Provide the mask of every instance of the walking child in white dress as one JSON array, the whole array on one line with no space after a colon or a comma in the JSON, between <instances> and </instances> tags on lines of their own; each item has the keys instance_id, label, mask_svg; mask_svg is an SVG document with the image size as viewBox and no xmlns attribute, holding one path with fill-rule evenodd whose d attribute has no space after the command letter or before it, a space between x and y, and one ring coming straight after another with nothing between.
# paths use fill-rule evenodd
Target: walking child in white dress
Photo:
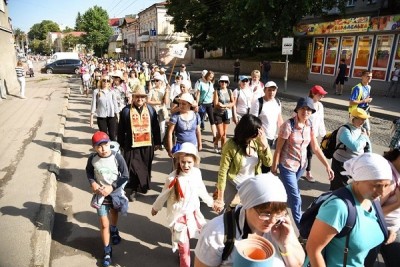
<instances>
[{"instance_id":1,"label":"walking child in white dress","mask_svg":"<svg viewBox=\"0 0 400 267\"><path fill-rule=\"evenodd\" d=\"M176 158L178 163L176 170L171 173L166 180L162 191L154 203L151 212L154 217L162 208L165 202L167 202L167 222L172 234L172 250L175 252L179 248L180 267L190 267L190 246L189 239L197 237L202 226L206 224L205 219L200 210L200 198L211 208L213 204L213 199L208 193L203 182L200 169L194 166L199 164L200 159L196 146L187 142L182 144L181 149L172 155Z\"/></svg>"}]
</instances>

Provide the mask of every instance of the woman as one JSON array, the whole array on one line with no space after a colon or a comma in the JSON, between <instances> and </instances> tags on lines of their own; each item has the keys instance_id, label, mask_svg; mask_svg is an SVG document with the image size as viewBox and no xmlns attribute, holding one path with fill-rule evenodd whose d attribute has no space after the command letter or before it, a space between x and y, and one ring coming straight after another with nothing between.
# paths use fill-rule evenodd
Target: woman
<instances>
[{"instance_id":1,"label":"woman","mask_svg":"<svg viewBox=\"0 0 400 267\"><path fill-rule=\"evenodd\" d=\"M214 91L214 96L213 100L214 108L214 112L213 114L216 125L217 130L217 134L214 143L214 149L215 153L220 153L219 145L218 144L221 140L221 149L226 141L226 136L228 127L230 123L230 120L232 116L232 112L231 108L234 106L234 101L231 90L228 88L229 82L229 77L226 75L222 75L218 81L219 85L218 89Z\"/></svg>"},{"instance_id":2,"label":"woman","mask_svg":"<svg viewBox=\"0 0 400 267\"><path fill-rule=\"evenodd\" d=\"M93 91L90 120L90 127L93 127L93 118L95 114L97 118L97 123L100 131L107 133L112 141L117 141L117 131L118 123L117 116L119 109L116 97L114 93L110 89L110 79L108 75L103 75L100 84L101 87Z\"/></svg>"},{"instance_id":3,"label":"woman","mask_svg":"<svg viewBox=\"0 0 400 267\"><path fill-rule=\"evenodd\" d=\"M173 151L173 134L175 134L176 140L175 144L182 144L186 142L192 143L197 147L198 151L202 150L201 134L200 127L200 119L199 114L191 110L192 103L196 101L192 97L190 93L183 93L179 99L179 111L172 114L169 123L167 138L168 141L167 150L169 156L172 157Z\"/></svg>"},{"instance_id":4,"label":"woman","mask_svg":"<svg viewBox=\"0 0 400 267\"><path fill-rule=\"evenodd\" d=\"M360 108L357 108L351 111L351 123L347 123L342 127L340 127L337 133L336 147L338 147L334 153L332 159L331 167L335 174L335 178L331 181L330 186L330 190L334 190L347 185L348 177L342 174L344 162L361 154L372 151L370 142L369 137L367 133L363 127L364 121L370 117L366 112L366 111Z\"/></svg>"},{"instance_id":5,"label":"woman","mask_svg":"<svg viewBox=\"0 0 400 267\"><path fill-rule=\"evenodd\" d=\"M296 115L282 124L279 131L276 147L271 170L276 175L279 167L280 176L286 189L288 196L289 203L296 226L299 228L301 213L301 197L298 185L298 181L302 175L306 166L307 145L311 144L312 149L320 161L325 166L329 180L333 179L333 173L328 162L320 148L314 133L310 118L311 114L316 112L312 98L306 98L300 98L297 103L295 110Z\"/></svg>"},{"instance_id":6,"label":"woman","mask_svg":"<svg viewBox=\"0 0 400 267\"><path fill-rule=\"evenodd\" d=\"M180 111L179 104L180 106L180 97L183 95L181 94L190 93L191 86L191 82L187 80L182 80L179 85L179 88L180 92L173 100L171 104L171 108L170 110L171 114L173 114ZM191 103L191 110L193 110L196 112L198 112L198 108L197 101L192 102L194 103ZM196 100L195 97L195 95L191 94L194 100Z\"/></svg>"},{"instance_id":7,"label":"woman","mask_svg":"<svg viewBox=\"0 0 400 267\"><path fill-rule=\"evenodd\" d=\"M247 76L241 75L239 78L239 88L235 89L233 93L235 104L233 107L233 120L236 125L244 115L249 113L252 104L253 98L253 93L249 86L249 80Z\"/></svg>"},{"instance_id":8,"label":"woman","mask_svg":"<svg viewBox=\"0 0 400 267\"><path fill-rule=\"evenodd\" d=\"M326 136L326 130L324 120L324 109L322 104L320 100L328 93L320 86L316 85L310 89L309 96L313 101L316 112L311 115L311 119L312 125L314 132L315 138ZM311 145L307 145L307 163L305 179L312 183L316 182L316 181L311 172L311 164L313 155Z\"/></svg>"},{"instance_id":9,"label":"woman","mask_svg":"<svg viewBox=\"0 0 400 267\"><path fill-rule=\"evenodd\" d=\"M389 164L386 159L379 155L371 153L366 153L349 160L344 163L345 173L351 176L354 182L346 186L351 192L355 200L357 213L356 223L349 235L348 249L346 266L364 266L364 261L370 249L374 248L384 241L384 234L379 224L377 217L377 212L371 202L381 197L390 185L392 177L391 169ZM306 246L307 253L311 266L343 266L344 256L343 248L346 246L346 238L334 238L345 226L348 215L348 211L347 206L344 201L333 196L324 202L320 208L311 230Z\"/></svg>"},{"instance_id":10,"label":"woman","mask_svg":"<svg viewBox=\"0 0 400 267\"><path fill-rule=\"evenodd\" d=\"M199 108L199 114L201 118L201 129L204 130L204 118L207 113L209 121L210 122L213 139L214 142L216 135L216 128L214 119L213 114L213 107L212 105L214 89L214 72L208 71L204 78L204 80L200 80L199 86L196 92L196 98L198 102Z\"/></svg>"},{"instance_id":11,"label":"woman","mask_svg":"<svg viewBox=\"0 0 400 267\"><path fill-rule=\"evenodd\" d=\"M250 114L245 114L234 130L234 137L228 140L223 147L218 175L217 190L217 199L215 200L213 209L218 212L222 211L224 208L228 208L235 197L237 193L237 186L249 178L261 173L261 165L271 166L272 160L272 156L270 148L264 132L262 131L260 119Z\"/></svg>"},{"instance_id":12,"label":"woman","mask_svg":"<svg viewBox=\"0 0 400 267\"><path fill-rule=\"evenodd\" d=\"M19 60L15 69L16 71L17 79L20 85L20 93L19 95L21 99L25 99L25 83L26 85L25 78L25 72L23 66L23 64L21 60Z\"/></svg>"},{"instance_id":13,"label":"woman","mask_svg":"<svg viewBox=\"0 0 400 267\"><path fill-rule=\"evenodd\" d=\"M249 178L239 185L238 191L242 204L235 208L235 223L236 229L234 239L239 240L248 238L248 234L255 234L264 237L272 243L276 252L274 255L270 266L278 267L285 266L301 266L304 260L305 254L296 236L288 214L286 204L287 198L285 190L279 178L270 173ZM232 266L235 252L230 253L226 260L221 259L225 246L224 242L225 230L224 215L220 215L207 223L202 230L195 251L195 267L220 266Z\"/></svg>"},{"instance_id":14,"label":"woman","mask_svg":"<svg viewBox=\"0 0 400 267\"><path fill-rule=\"evenodd\" d=\"M127 87L123 79L123 75L122 71L118 70L117 70L113 73L112 77L113 81L111 89L114 93L116 97L118 106L119 107L118 112L118 113L126 106L128 101L127 100Z\"/></svg>"},{"instance_id":15,"label":"woman","mask_svg":"<svg viewBox=\"0 0 400 267\"><path fill-rule=\"evenodd\" d=\"M171 85L170 92L170 98L171 104L175 98L176 97L181 93L180 85L182 81L182 76L180 75L176 75L174 83Z\"/></svg>"},{"instance_id":16,"label":"woman","mask_svg":"<svg viewBox=\"0 0 400 267\"><path fill-rule=\"evenodd\" d=\"M155 75L154 78L154 86L150 89L149 94L147 99L147 103L153 106L156 111L158 115L158 119L160 127L161 133L161 140L164 140L166 123L166 119L168 118L168 112L166 108L166 106L168 103L169 93L169 89L166 88L161 75Z\"/></svg>"},{"instance_id":17,"label":"woman","mask_svg":"<svg viewBox=\"0 0 400 267\"><path fill-rule=\"evenodd\" d=\"M251 78L250 85L249 85L253 93L253 101L257 100L259 98L264 96L264 85L260 80L260 78L261 74L259 70L253 70L251 73Z\"/></svg>"}]
</instances>

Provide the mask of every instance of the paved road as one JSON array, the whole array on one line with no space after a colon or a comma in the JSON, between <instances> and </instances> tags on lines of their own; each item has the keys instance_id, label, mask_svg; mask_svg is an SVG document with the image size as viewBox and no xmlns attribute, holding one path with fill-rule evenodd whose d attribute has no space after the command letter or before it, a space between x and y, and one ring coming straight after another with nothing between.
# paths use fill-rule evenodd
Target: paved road
<instances>
[{"instance_id":1,"label":"paved road","mask_svg":"<svg viewBox=\"0 0 400 267\"><path fill-rule=\"evenodd\" d=\"M57 195L57 203L53 236L51 263L51 267L92 265L99 264L98 260L102 255L102 247L98 229L98 221L94 210L89 205L91 195L84 169L88 155L91 151L90 138L95 129L88 128L90 99L80 95L77 81L71 86L63 147L63 155ZM165 210L162 210L155 218L150 215L151 206L162 187L165 176L171 169L171 163L165 151L158 151L153 166L153 180L152 189L149 193L130 205L128 217L120 217L119 227L123 241L119 246L114 246L113 256L116 266L161 266L177 266L178 262L177 256L172 254L170 244L170 232L165 226ZM201 164L202 174L209 192L213 192L216 179L219 161L219 155L212 153L211 136L208 128L203 135L204 149L201 153L202 160ZM305 207L313 197L328 189L326 175L319 162L314 162L314 175L319 182L312 184L300 180ZM209 220L217 215L204 205L201 209ZM230 134L233 134L233 126L230 126ZM382 151L383 148L377 147L375 151ZM194 241L192 247L196 246Z\"/></svg>"}]
</instances>

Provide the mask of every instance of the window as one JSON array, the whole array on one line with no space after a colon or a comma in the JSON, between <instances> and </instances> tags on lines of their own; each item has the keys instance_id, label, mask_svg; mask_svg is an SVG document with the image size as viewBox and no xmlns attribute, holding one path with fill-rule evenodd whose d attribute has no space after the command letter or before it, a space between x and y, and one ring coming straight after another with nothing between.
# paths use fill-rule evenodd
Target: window
<instances>
[{"instance_id":1,"label":"window","mask_svg":"<svg viewBox=\"0 0 400 267\"><path fill-rule=\"evenodd\" d=\"M371 54L371 49L373 38L373 36L358 36L358 42L356 50L356 54L353 72L353 77L361 77L362 75L362 71L368 70L369 59L370 59Z\"/></svg>"},{"instance_id":2,"label":"window","mask_svg":"<svg viewBox=\"0 0 400 267\"><path fill-rule=\"evenodd\" d=\"M346 6L347 7L354 7L355 5L356 0L348 0Z\"/></svg>"},{"instance_id":3,"label":"window","mask_svg":"<svg viewBox=\"0 0 400 267\"><path fill-rule=\"evenodd\" d=\"M389 64L389 60L391 55L391 48L393 43L394 37L393 35L378 35L376 39L374 55L373 56L372 68L373 78L379 80L383 80L383 82L386 78L387 70Z\"/></svg>"},{"instance_id":4,"label":"window","mask_svg":"<svg viewBox=\"0 0 400 267\"><path fill-rule=\"evenodd\" d=\"M335 67L337 59L339 43L339 38L337 37L328 37L327 39L327 43L326 48L324 61L323 74L329 75L333 76L335 73Z\"/></svg>"},{"instance_id":5,"label":"window","mask_svg":"<svg viewBox=\"0 0 400 267\"><path fill-rule=\"evenodd\" d=\"M349 71L350 71L349 67L350 67L352 63L352 59L354 51L355 37L354 37L344 36L346 37L342 37L341 44L339 61L344 58L347 66L346 72L346 76L349 76Z\"/></svg>"},{"instance_id":6,"label":"window","mask_svg":"<svg viewBox=\"0 0 400 267\"><path fill-rule=\"evenodd\" d=\"M322 60L324 53L325 38L314 38L313 49L313 55L311 67L311 73L321 74L319 73L321 73L322 61Z\"/></svg>"}]
</instances>

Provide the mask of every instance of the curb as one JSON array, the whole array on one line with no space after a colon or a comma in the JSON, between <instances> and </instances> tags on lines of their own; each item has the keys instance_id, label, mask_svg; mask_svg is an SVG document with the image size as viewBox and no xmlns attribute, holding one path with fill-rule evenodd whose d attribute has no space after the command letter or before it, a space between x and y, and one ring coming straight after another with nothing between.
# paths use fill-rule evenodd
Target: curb
<instances>
[{"instance_id":1,"label":"curb","mask_svg":"<svg viewBox=\"0 0 400 267\"><path fill-rule=\"evenodd\" d=\"M50 266L50 256L51 250L52 232L54 224L55 210L57 191L57 177L59 174L61 162L61 153L67 115L70 92L70 88L66 89L64 104L60 120L60 126L53 143L53 153L51 161L48 167L49 174L44 184L41 194L42 198L41 205L38 216L36 220L36 229L33 235L33 246L34 250L33 261L33 266L38 267L46 267Z\"/></svg>"}]
</instances>

